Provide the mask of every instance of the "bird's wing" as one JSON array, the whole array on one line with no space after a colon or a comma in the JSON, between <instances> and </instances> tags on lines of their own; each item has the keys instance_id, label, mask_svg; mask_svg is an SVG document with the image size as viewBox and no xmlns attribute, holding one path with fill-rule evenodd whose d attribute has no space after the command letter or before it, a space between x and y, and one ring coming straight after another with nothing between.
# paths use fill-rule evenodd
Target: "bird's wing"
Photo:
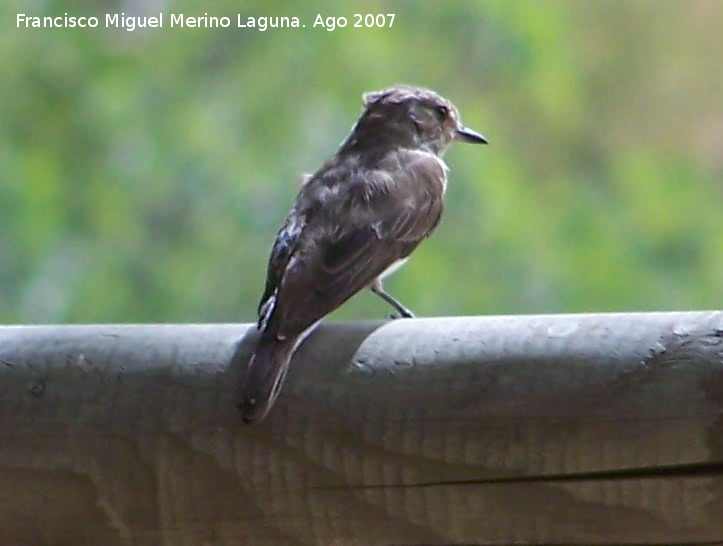
<instances>
[{"instance_id":1,"label":"bird's wing","mask_svg":"<svg viewBox=\"0 0 723 546\"><path fill-rule=\"evenodd\" d=\"M338 203L329 202L308 221L282 273L276 293L271 327L280 339L296 335L329 313L359 291L367 287L392 264L408 255L437 225L442 212L444 187L446 175L443 163L432 154L410 153L406 156L396 157L393 170L364 171L341 183L346 190L338 192ZM328 215L329 211L338 214L343 210L344 220L340 222Z\"/></svg>"},{"instance_id":2,"label":"bird's wing","mask_svg":"<svg viewBox=\"0 0 723 546\"><path fill-rule=\"evenodd\" d=\"M278 233L269 256L265 288L258 305L259 327L263 328L266 321L275 304L277 289L280 281L305 226L305 218L294 208L290 212Z\"/></svg>"}]
</instances>

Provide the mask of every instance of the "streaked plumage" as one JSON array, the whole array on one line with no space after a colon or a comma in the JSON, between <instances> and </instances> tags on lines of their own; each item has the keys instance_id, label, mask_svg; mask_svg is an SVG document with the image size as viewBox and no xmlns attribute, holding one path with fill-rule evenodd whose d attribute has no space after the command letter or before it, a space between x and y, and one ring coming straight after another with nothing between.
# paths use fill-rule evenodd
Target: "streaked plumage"
<instances>
[{"instance_id":1,"label":"streaked plumage","mask_svg":"<svg viewBox=\"0 0 723 546\"><path fill-rule=\"evenodd\" d=\"M406 258L436 227L441 217L446 186L446 166L440 157L454 139L486 144L484 137L462 127L454 105L430 90L405 86L400 86L365 95L365 110L340 148L302 187L291 210L278 234L270 255L265 288L258 308L261 337L244 379L241 404L244 420L250 422L264 418L278 395L294 351L321 319L361 290L372 287L402 314L410 316L405 308L381 289L381 275L396 263Z\"/></svg>"}]
</instances>

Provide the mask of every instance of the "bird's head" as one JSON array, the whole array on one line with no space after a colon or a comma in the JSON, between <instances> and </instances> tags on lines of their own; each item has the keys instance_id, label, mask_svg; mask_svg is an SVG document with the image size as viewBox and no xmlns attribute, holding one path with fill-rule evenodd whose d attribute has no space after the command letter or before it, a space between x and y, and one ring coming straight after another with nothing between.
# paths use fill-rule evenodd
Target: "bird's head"
<instances>
[{"instance_id":1,"label":"bird's head","mask_svg":"<svg viewBox=\"0 0 723 546\"><path fill-rule=\"evenodd\" d=\"M458 112L453 104L433 91L423 88L401 85L380 91L367 93L363 95L365 109L355 126L345 144L364 147L384 146L389 147L403 147L427 150L437 155L442 155L453 141L487 144L486 138L474 131L463 126Z\"/></svg>"}]
</instances>

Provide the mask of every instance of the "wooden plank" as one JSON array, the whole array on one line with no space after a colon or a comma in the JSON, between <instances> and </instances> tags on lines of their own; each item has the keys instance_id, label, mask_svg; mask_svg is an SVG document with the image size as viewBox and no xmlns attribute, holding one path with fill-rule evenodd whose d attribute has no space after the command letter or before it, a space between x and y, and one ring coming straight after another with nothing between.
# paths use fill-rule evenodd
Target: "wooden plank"
<instances>
[{"instance_id":1,"label":"wooden plank","mask_svg":"<svg viewBox=\"0 0 723 546\"><path fill-rule=\"evenodd\" d=\"M0 327L0 544L331 544L713 544L723 542L723 313L717 312L448 318L323 325L296 356L284 390L268 419L255 426L242 425L236 407L236 391L256 333L247 325L124 325Z\"/></svg>"}]
</instances>

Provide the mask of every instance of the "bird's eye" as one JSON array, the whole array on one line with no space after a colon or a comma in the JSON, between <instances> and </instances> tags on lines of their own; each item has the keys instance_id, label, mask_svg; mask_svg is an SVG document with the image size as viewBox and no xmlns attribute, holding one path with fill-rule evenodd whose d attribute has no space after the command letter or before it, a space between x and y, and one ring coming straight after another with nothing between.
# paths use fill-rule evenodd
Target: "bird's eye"
<instances>
[{"instance_id":1,"label":"bird's eye","mask_svg":"<svg viewBox=\"0 0 723 546\"><path fill-rule=\"evenodd\" d=\"M442 119L447 117L449 113L449 109L447 106L443 105L438 105L436 108L436 112Z\"/></svg>"}]
</instances>

